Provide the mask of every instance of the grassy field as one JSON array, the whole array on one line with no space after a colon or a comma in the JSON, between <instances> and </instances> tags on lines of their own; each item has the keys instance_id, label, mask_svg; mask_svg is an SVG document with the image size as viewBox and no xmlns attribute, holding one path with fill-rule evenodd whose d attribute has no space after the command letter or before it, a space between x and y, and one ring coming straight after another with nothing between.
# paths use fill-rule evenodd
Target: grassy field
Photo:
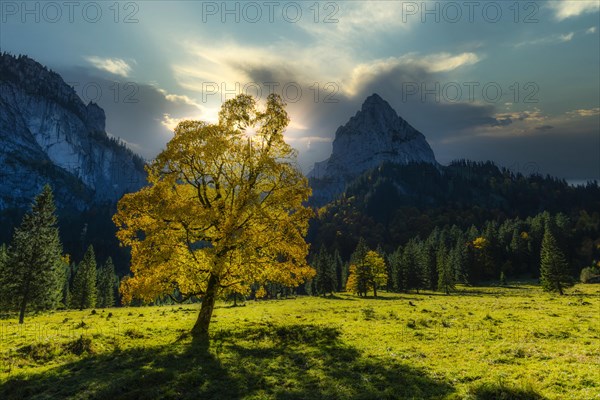
<instances>
[{"instance_id":1,"label":"grassy field","mask_svg":"<svg viewBox=\"0 0 600 400\"><path fill-rule=\"evenodd\" d=\"M437 293L407 294L382 293L378 299L340 294L333 298L298 297L294 299L248 302L240 308L220 303L213 318L211 347L206 349L193 344L187 333L195 320L199 305L105 309L93 311L64 311L30 317L21 328L14 319L0 320L0 399L109 398L276 399L600 399L600 285L577 285L562 297L544 293L537 286L517 285L512 287L459 288L462 293L448 296Z\"/></svg>"}]
</instances>

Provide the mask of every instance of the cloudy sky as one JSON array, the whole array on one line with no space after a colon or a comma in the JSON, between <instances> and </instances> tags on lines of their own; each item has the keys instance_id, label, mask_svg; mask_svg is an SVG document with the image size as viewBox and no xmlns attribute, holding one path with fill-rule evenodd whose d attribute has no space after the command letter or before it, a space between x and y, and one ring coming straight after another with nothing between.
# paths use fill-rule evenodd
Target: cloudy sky
<instances>
[{"instance_id":1,"label":"cloudy sky","mask_svg":"<svg viewBox=\"0 0 600 400\"><path fill-rule=\"evenodd\" d=\"M299 150L301 164L306 173L314 162L328 158L336 129L354 115L366 97L375 91L388 101L397 112L426 136L441 164L460 158L490 160L518 171L547 173L571 180L600 179L600 0L580 1L466 2L359 1L303 2L270 1L246 2L156 1L104 2L1 2L0 50L27 55L58 72L77 89L84 101L96 100L107 112L107 132L126 141L132 149L148 159L155 156L172 136L172 129L181 119L215 120L221 102L243 91L264 98L273 91L285 98L292 120L285 137Z\"/></svg>"}]
</instances>

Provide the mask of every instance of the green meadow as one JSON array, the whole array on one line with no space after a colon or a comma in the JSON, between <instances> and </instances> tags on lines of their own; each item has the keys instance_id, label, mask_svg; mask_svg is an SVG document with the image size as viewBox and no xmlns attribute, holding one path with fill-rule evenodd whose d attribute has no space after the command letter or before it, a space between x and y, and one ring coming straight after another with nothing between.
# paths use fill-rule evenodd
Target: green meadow
<instances>
[{"instance_id":1,"label":"green meadow","mask_svg":"<svg viewBox=\"0 0 600 400\"><path fill-rule=\"evenodd\" d=\"M76 311L59 311L30 316L21 327L14 318L0 320L0 399L158 399L562 399L600 399L600 285L576 285L563 296L545 293L537 286L524 283L505 287L458 287L458 293L447 295L431 292L401 294L383 293L377 298L360 298L345 293L331 297L302 297L264 301L249 301L237 308L227 303L218 303L211 325L211 341L209 349L194 344L188 334L197 316L199 305L118 308Z\"/></svg>"}]
</instances>

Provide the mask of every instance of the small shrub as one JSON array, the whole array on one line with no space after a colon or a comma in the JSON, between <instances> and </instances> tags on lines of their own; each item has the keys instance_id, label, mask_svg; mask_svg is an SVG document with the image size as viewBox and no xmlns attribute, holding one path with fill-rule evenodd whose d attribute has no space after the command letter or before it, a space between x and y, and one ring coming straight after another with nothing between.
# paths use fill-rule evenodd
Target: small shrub
<instances>
[{"instance_id":1,"label":"small shrub","mask_svg":"<svg viewBox=\"0 0 600 400\"><path fill-rule=\"evenodd\" d=\"M407 322L406 326L411 329L415 329L416 327L416 322L412 319Z\"/></svg>"},{"instance_id":2,"label":"small shrub","mask_svg":"<svg viewBox=\"0 0 600 400\"><path fill-rule=\"evenodd\" d=\"M79 356L85 353L90 354L94 354L92 346L92 339L89 337L84 337L83 335L77 339L67 343L63 344L63 348L67 351L71 353Z\"/></svg>"},{"instance_id":3,"label":"small shrub","mask_svg":"<svg viewBox=\"0 0 600 400\"><path fill-rule=\"evenodd\" d=\"M42 363L49 362L61 354L60 349L55 343L51 342L42 342L29 345L23 346L16 351L25 358L31 359L36 362Z\"/></svg>"},{"instance_id":4,"label":"small shrub","mask_svg":"<svg viewBox=\"0 0 600 400\"><path fill-rule=\"evenodd\" d=\"M600 268L596 267L597 266L593 266L591 267L587 267L582 269L580 275L580 281L583 283L596 283L600 282Z\"/></svg>"},{"instance_id":5,"label":"small shrub","mask_svg":"<svg viewBox=\"0 0 600 400\"><path fill-rule=\"evenodd\" d=\"M93 309L90 314L92 315L96 315L97 313L98 312L94 309Z\"/></svg>"},{"instance_id":6,"label":"small shrub","mask_svg":"<svg viewBox=\"0 0 600 400\"><path fill-rule=\"evenodd\" d=\"M364 308L361 311L365 320L371 320L376 319L376 315L374 310L371 306Z\"/></svg>"},{"instance_id":7,"label":"small shrub","mask_svg":"<svg viewBox=\"0 0 600 400\"><path fill-rule=\"evenodd\" d=\"M124 333L124 335L130 338L135 339L144 338L145 336L144 334L137 330L133 328L128 328Z\"/></svg>"}]
</instances>

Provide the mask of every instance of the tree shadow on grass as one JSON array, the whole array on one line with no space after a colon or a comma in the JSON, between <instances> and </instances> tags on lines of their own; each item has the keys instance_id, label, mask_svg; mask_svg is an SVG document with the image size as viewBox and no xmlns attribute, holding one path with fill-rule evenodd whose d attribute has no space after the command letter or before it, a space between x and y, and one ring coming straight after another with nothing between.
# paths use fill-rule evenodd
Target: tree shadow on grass
<instances>
[{"instance_id":1,"label":"tree shadow on grass","mask_svg":"<svg viewBox=\"0 0 600 400\"><path fill-rule=\"evenodd\" d=\"M363 356L359 350L344 343L340 338L340 331L334 328L315 325L290 325L280 326L265 324L217 332L212 336L210 350L183 340L166 346L149 348L137 348L91 356L37 374L12 378L0 386L0 399L88 398L95 399L259 399L438 399L455 392L449 384L429 377L425 372L402 364L391 358L382 359Z\"/></svg>"}]
</instances>

